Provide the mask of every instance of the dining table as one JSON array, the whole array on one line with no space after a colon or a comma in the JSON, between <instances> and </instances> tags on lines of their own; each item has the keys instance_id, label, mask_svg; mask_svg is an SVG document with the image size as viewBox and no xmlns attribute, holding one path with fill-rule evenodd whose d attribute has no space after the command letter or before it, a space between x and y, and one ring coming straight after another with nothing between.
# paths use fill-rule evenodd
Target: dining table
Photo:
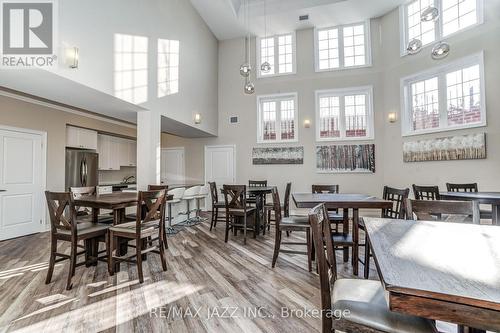
<instances>
[{"instance_id":1,"label":"dining table","mask_svg":"<svg viewBox=\"0 0 500 333\"><path fill-rule=\"evenodd\" d=\"M497 226L500 225L500 192L441 192L439 197L443 200L475 201L478 204L491 205L492 209L492 223Z\"/></svg>"},{"instance_id":2,"label":"dining table","mask_svg":"<svg viewBox=\"0 0 500 333\"><path fill-rule=\"evenodd\" d=\"M265 200L266 195L271 193L276 186L249 186L246 188L247 194L255 196L256 206L256 211L257 213L255 217L255 227L258 236L260 234L261 224L262 219L265 221L265 214L264 210ZM266 227L264 224L264 228Z\"/></svg>"},{"instance_id":3,"label":"dining table","mask_svg":"<svg viewBox=\"0 0 500 333\"><path fill-rule=\"evenodd\" d=\"M380 279L387 293L386 300L391 311L403 313L440 321L450 322L470 328L469 332L500 331L500 230L499 226L447 222L402 220L364 217L365 226Z\"/></svg>"},{"instance_id":4,"label":"dining table","mask_svg":"<svg viewBox=\"0 0 500 333\"><path fill-rule=\"evenodd\" d=\"M353 274L357 276L359 269L359 209L387 209L393 207L393 202L388 200L381 199L367 194L350 194L318 193L293 193L292 197L297 208L312 208L319 204L324 203L327 209L343 209L344 211L352 210L352 219L353 223L352 232L353 244L352 258ZM343 228L344 233L348 232L347 228Z\"/></svg>"}]
</instances>

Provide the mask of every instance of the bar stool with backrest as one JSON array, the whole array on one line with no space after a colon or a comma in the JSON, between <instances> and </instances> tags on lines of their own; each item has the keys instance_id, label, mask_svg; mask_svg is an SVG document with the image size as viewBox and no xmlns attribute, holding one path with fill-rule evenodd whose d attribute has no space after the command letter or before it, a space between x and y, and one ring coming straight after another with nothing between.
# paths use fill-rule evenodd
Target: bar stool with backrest
<instances>
[{"instance_id":1,"label":"bar stool with backrest","mask_svg":"<svg viewBox=\"0 0 500 333\"><path fill-rule=\"evenodd\" d=\"M307 255L308 266L308 270L312 271L312 243L310 232L310 226L308 217L298 217L300 216L292 217L288 216L282 217L281 205L277 188L273 188L272 194L274 207L275 223L275 241L272 265L274 269L279 253L300 254ZM282 242L282 235L283 231L287 232L292 231L305 232L305 236L306 242ZM281 248L282 243L284 245L305 245L307 250L305 251L290 250Z\"/></svg>"},{"instance_id":2,"label":"bar stool with backrest","mask_svg":"<svg viewBox=\"0 0 500 333\"><path fill-rule=\"evenodd\" d=\"M407 199L407 219L412 220L419 220L438 221L480 224L480 217L479 208L477 204L471 201L455 201L441 200L437 201L419 200L415 200Z\"/></svg>"},{"instance_id":3,"label":"bar stool with backrest","mask_svg":"<svg viewBox=\"0 0 500 333\"><path fill-rule=\"evenodd\" d=\"M168 206L168 213L167 224L166 233L169 234L174 234L178 233L178 229L177 231L172 225L173 216L172 215L172 210L175 205L179 205L184 194L185 190L185 188L177 188L170 190L167 194L168 196L172 196L172 198L167 200L166 203Z\"/></svg>"},{"instance_id":4,"label":"bar stool with backrest","mask_svg":"<svg viewBox=\"0 0 500 333\"><path fill-rule=\"evenodd\" d=\"M184 215L188 216L187 217L186 221L183 222L183 224L188 226L197 224L197 221L193 218L190 217L191 213L196 212L196 208L192 209L191 208L191 203L196 200L196 198L200 191L201 187L202 186L193 186L186 189L185 189L182 199L181 197L181 201L186 203L186 212L182 212L179 214Z\"/></svg>"},{"instance_id":5,"label":"bar stool with backrest","mask_svg":"<svg viewBox=\"0 0 500 333\"><path fill-rule=\"evenodd\" d=\"M440 200L439 186L422 186L413 184L412 186L414 194L416 200Z\"/></svg>"},{"instance_id":6,"label":"bar stool with backrest","mask_svg":"<svg viewBox=\"0 0 500 333\"><path fill-rule=\"evenodd\" d=\"M157 191L142 191L138 192L138 201L136 217L136 221L120 224L109 228L109 232L107 241L108 245L108 270L110 275L114 275L115 265L123 261L128 262L136 262L140 284L144 281L142 266L142 256L150 252L159 254L162 265L163 271L167 270L164 247L163 216L165 211L164 206L166 202L166 193L164 189ZM119 256L115 252L118 238L130 240L135 240L135 253ZM158 240L158 245L153 245L149 242L152 239Z\"/></svg>"},{"instance_id":7,"label":"bar stool with backrest","mask_svg":"<svg viewBox=\"0 0 500 333\"><path fill-rule=\"evenodd\" d=\"M49 284L51 281L55 264L64 260L70 260L70 265L67 279L66 290L72 289L72 278L75 274L76 267L103 259L98 251L98 243L106 240L106 234L109 226L105 224L94 223L87 221L79 223L77 216L77 210L74 203L72 194L68 192L59 193L47 191L45 193L51 224L51 247L49 265L45 283ZM90 255L85 251L77 252L77 247L85 248L77 243L81 241L91 241L92 252ZM70 255L58 252L57 247L59 241L70 243ZM85 262L77 263L77 257L83 254L87 255Z\"/></svg>"},{"instance_id":8,"label":"bar stool with backrest","mask_svg":"<svg viewBox=\"0 0 500 333\"><path fill-rule=\"evenodd\" d=\"M199 194L195 196L196 205L195 216L195 221L200 222L204 221L207 219L201 217L201 207L200 202L201 200L205 200L208 196L209 191L209 187L208 185L204 185L200 187ZM206 207L206 203L205 201L205 205Z\"/></svg>"},{"instance_id":9,"label":"bar stool with backrest","mask_svg":"<svg viewBox=\"0 0 500 333\"><path fill-rule=\"evenodd\" d=\"M338 209L328 209L330 221L335 224L335 232L338 233L338 224L345 224L344 218L348 218L348 210L346 209L343 210L343 214L339 214ZM312 185L312 193L318 193L339 194L339 185Z\"/></svg>"},{"instance_id":10,"label":"bar stool with backrest","mask_svg":"<svg viewBox=\"0 0 500 333\"><path fill-rule=\"evenodd\" d=\"M328 212L324 204L320 204L312 209L309 217L315 246L317 250L317 258L320 281L322 316L322 333L341 331L351 333L397 333L438 333L432 321L418 317L403 314L391 311L388 306L385 296L385 291L380 281L360 279L338 279L334 249L335 243L331 236L332 231L328 218Z\"/></svg>"},{"instance_id":11,"label":"bar stool with backrest","mask_svg":"<svg viewBox=\"0 0 500 333\"><path fill-rule=\"evenodd\" d=\"M450 183L446 183L447 191L450 192L468 192L477 193L478 191L478 187L477 183L456 184ZM490 210L480 210L480 214L482 219L492 219L492 211Z\"/></svg>"},{"instance_id":12,"label":"bar stool with backrest","mask_svg":"<svg viewBox=\"0 0 500 333\"><path fill-rule=\"evenodd\" d=\"M246 189L246 185L223 185L223 190L225 201L226 219L225 242L227 243L230 229L236 237L238 230L243 230L244 238L244 244L246 244L247 235L247 231L253 231L253 237L256 238L257 232L255 222L255 217L256 211L255 207L251 207L247 205ZM250 227L247 220L251 217L253 217L252 225Z\"/></svg>"},{"instance_id":13,"label":"bar stool with backrest","mask_svg":"<svg viewBox=\"0 0 500 333\"><path fill-rule=\"evenodd\" d=\"M289 182L286 184L284 198L282 204L280 201L280 206L282 209L282 216L285 217L289 217L290 215L290 200L291 186L292 184L293 183ZM264 207L264 212L267 217L266 221L267 225L267 229L270 230L271 222L275 222L275 218L271 218L271 213L275 212L275 210L274 197L272 203L266 203ZM308 216L306 215L301 215L306 217ZM288 231L287 234L288 236Z\"/></svg>"},{"instance_id":14,"label":"bar stool with backrest","mask_svg":"<svg viewBox=\"0 0 500 333\"><path fill-rule=\"evenodd\" d=\"M211 220L210 231L214 228L215 228L218 221L225 221L225 218L219 220L219 209L221 209L225 208L225 203L223 202L219 202L218 197L218 195L217 186L215 182L209 182L211 198L212 202L212 209Z\"/></svg>"},{"instance_id":15,"label":"bar stool with backrest","mask_svg":"<svg viewBox=\"0 0 500 333\"><path fill-rule=\"evenodd\" d=\"M410 192L409 188L403 189L398 189L386 186L384 186L383 193L383 199L386 200L393 201L393 207L387 209L383 209L381 215L382 218L399 219L406 219L406 203ZM364 266L364 278L369 279L370 259L371 255L370 246L368 238L364 225L362 218L359 224L359 228L365 232L365 239L364 244L359 244L359 246L364 246L365 250L364 261L359 260Z\"/></svg>"},{"instance_id":16,"label":"bar stool with backrest","mask_svg":"<svg viewBox=\"0 0 500 333\"><path fill-rule=\"evenodd\" d=\"M266 181L268 180L257 181L253 180L249 180L249 182L248 186L251 187L267 187L268 182ZM255 205L256 203L256 195L251 193L249 193L247 199L247 203L250 204ZM265 199L263 204L265 205Z\"/></svg>"},{"instance_id":17,"label":"bar stool with backrest","mask_svg":"<svg viewBox=\"0 0 500 333\"><path fill-rule=\"evenodd\" d=\"M161 216L163 217L161 221L159 222L163 224L163 230L164 234L163 237L165 249L168 249L168 242L167 238L165 221L166 219L165 208L166 210L166 204L161 207L165 210L163 211ZM168 190L168 186L166 185L148 185L148 191L157 191L164 190L166 193ZM156 240L158 239L153 239L149 241L151 242Z\"/></svg>"}]
</instances>

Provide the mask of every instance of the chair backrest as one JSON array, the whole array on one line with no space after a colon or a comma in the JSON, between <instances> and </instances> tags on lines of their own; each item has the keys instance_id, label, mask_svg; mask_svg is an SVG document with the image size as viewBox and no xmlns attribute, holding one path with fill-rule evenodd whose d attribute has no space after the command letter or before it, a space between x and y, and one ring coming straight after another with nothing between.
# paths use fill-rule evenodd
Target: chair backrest
<instances>
[{"instance_id":1,"label":"chair backrest","mask_svg":"<svg viewBox=\"0 0 500 333\"><path fill-rule=\"evenodd\" d=\"M218 203L218 194L217 187L215 182L209 182L211 198L212 198L212 205Z\"/></svg>"},{"instance_id":2,"label":"chair backrest","mask_svg":"<svg viewBox=\"0 0 500 333\"><path fill-rule=\"evenodd\" d=\"M339 185L312 185L312 193L322 193L335 194L339 193Z\"/></svg>"},{"instance_id":3,"label":"chair backrest","mask_svg":"<svg viewBox=\"0 0 500 333\"><path fill-rule=\"evenodd\" d=\"M285 218L290 216L290 203L291 187L292 183L290 182L286 184L284 199L283 206L283 210Z\"/></svg>"},{"instance_id":4,"label":"chair backrest","mask_svg":"<svg viewBox=\"0 0 500 333\"><path fill-rule=\"evenodd\" d=\"M317 250L316 256L320 281L321 304L322 310L322 333L331 332L332 327L331 306L332 302L331 295L331 288L337 278L336 260L334 250L334 245L331 234L331 226L328 217L328 212L324 204L320 204L313 208L309 214L309 221L311 225L314 245Z\"/></svg>"},{"instance_id":5,"label":"chair backrest","mask_svg":"<svg viewBox=\"0 0 500 333\"><path fill-rule=\"evenodd\" d=\"M253 180L249 180L249 187L267 187L267 180L257 181Z\"/></svg>"},{"instance_id":6,"label":"chair backrest","mask_svg":"<svg viewBox=\"0 0 500 333\"><path fill-rule=\"evenodd\" d=\"M463 222L479 224L480 220L480 215L479 206L470 201L453 201L439 200L435 201L423 200L414 200L408 199L407 203L408 215L407 213L408 219L414 219L414 216L418 220L457 222Z\"/></svg>"},{"instance_id":7,"label":"chair backrest","mask_svg":"<svg viewBox=\"0 0 500 333\"><path fill-rule=\"evenodd\" d=\"M176 188L169 191L168 192L169 195L172 195L174 200L177 200L182 198L184 194L185 190L185 188L181 188L183 187L179 188Z\"/></svg>"},{"instance_id":8,"label":"chair backrest","mask_svg":"<svg viewBox=\"0 0 500 333\"><path fill-rule=\"evenodd\" d=\"M185 197L189 197L198 195L200 190L201 186L193 186L186 189L185 190L183 196Z\"/></svg>"},{"instance_id":9,"label":"chair backrest","mask_svg":"<svg viewBox=\"0 0 500 333\"><path fill-rule=\"evenodd\" d=\"M209 187L208 185L205 185L201 186L199 191L198 196L207 196L209 192Z\"/></svg>"},{"instance_id":10,"label":"chair backrest","mask_svg":"<svg viewBox=\"0 0 500 333\"><path fill-rule=\"evenodd\" d=\"M45 193L51 224L51 231L53 234L58 232L58 230L67 230L71 231L72 235L76 237L77 212L74 203L72 195L70 192L55 192L45 191Z\"/></svg>"},{"instance_id":11,"label":"chair backrest","mask_svg":"<svg viewBox=\"0 0 500 333\"><path fill-rule=\"evenodd\" d=\"M477 183L461 184L446 183L447 191L450 192L478 192L478 187Z\"/></svg>"},{"instance_id":12,"label":"chair backrest","mask_svg":"<svg viewBox=\"0 0 500 333\"><path fill-rule=\"evenodd\" d=\"M90 196L96 195L96 189L95 185L90 187L70 187L70 191L72 196L74 200L81 198L81 197ZM89 215L91 214L91 210L87 207L81 207L75 206L76 212L77 210L77 215Z\"/></svg>"},{"instance_id":13,"label":"chair backrest","mask_svg":"<svg viewBox=\"0 0 500 333\"><path fill-rule=\"evenodd\" d=\"M226 213L231 209L242 209L247 210L246 197L246 185L223 185L223 190L225 201Z\"/></svg>"},{"instance_id":14,"label":"chair backrest","mask_svg":"<svg viewBox=\"0 0 500 333\"><path fill-rule=\"evenodd\" d=\"M166 199L166 192L163 188L162 190L142 191L138 191L138 199L136 225L136 231L137 235L140 235L141 229L141 225L148 222L157 220L162 221L164 220L164 216ZM163 223L159 223L160 231L163 232ZM158 217L158 213L160 214Z\"/></svg>"},{"instance_id":15,"label":"chair backrest","mask_svg":"<svg viewBox=\"0 0 500 333\"><path fill-rule=\"evenodd\" d=\"M406 203L409 196L409 192L410 192L409 188L404 189L400 189L392 188L384 185L383 194L383 199L385 200L394 201L393 207L386 209L382 209L382 218L405 219L406 215Z\"/></svg>"},{"instance_id":16,"label":"chair backrest","mask_svg":"<svg viewBox=\"0 0 500 333\"><path fill-rule=\"evenodd\" d=\"M275 226L276 232L280 232L280 225L282 217L281 209L281 205L278 190L275 186L272 190L273 208L275 216Z\"/></svg>"},{"instance_id":17,"label":"chair backrest","mask_svg":"<svg viewBox=\"0 0 500 333\"><path fill-rule=\"evenodd\" d=\"M414 194L416 200L440 200L439 187L437 186L421 186L413 184L412 186Z\"/></svg>"}]
</instances>

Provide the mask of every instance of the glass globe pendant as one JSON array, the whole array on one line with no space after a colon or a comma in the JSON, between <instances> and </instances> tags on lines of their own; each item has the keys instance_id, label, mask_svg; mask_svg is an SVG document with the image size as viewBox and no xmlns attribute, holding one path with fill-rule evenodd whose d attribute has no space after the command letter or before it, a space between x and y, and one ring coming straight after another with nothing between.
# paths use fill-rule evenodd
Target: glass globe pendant
<instances>
[{"instance_id":1,"label":"glass globe pendant","mask_svg":"<svg viewBox=\"0 0 500 333\"><path fill-rule=\"evenodd\" d=\"M240 66L240 75L244 77L248 77L250 75L251 69L251 65L249 63L245 63Z\"/></svg>"},{"instance_id":2,"label":"glass globe pendant","mask_svg":"<svg viewBox=\"0 0 500 333\"><path fill-rule=\"evenodd\" d=\"M416 54L420 52L422 48L422 42L418 39L414 39L410 41L407 46L407 50L408 54L412 55Z\"/></svg>"},{"instance_id":3,"label":"glass globe pendant","mask_svg":"<svg viewBox=\"0 0 500 333\"><path fill-rule=\"evenodd\" d=\"M421 15L421 21L423 22L427 22L436 21L439 16L439 10L436 8L432 6L430 6L423 11Z\"/></svg>"},{"instance_id":4,"label":"glass globe pendant","mask_svg":"<svg viewBox=\"0 0 500 333\"><path fill-rule=\"evenodd\" d=\"M432 48L431 55L433 59L438 60L442 59L448 56L448 55L450 51L450 46L448 43L444 42L440 42L437 44Z\"/></svg>"},{"instance_id":5,"label":"glass globe pendant","mask_svg":"<svg viewBox=\"0 0 500 333\"><path fill-rule=\"evenodd\" d=\"M245 83L244 90L245 94L251 95L252 94L255 92L255 87L253 83L247 78L246 82Z\"/></svg>"},{"instance_id":6,"label":"glass globe pendant","mask_svg":"<svg viewBox=\"0 0 500 333\"><path fill-rule=\"evenodd\" d=\"M270 72L271 68L271 67L270 63L266 61L267 62L262 63L261 66L261 71L265 73L266 73Z\"/></svg>"}]
</instances>

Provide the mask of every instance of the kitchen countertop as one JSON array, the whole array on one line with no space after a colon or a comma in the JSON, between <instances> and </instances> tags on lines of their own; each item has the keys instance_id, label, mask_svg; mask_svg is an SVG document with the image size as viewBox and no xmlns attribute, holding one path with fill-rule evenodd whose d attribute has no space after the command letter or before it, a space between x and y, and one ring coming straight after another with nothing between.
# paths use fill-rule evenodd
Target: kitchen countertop
<instances>
[{"instance_id":1,"label":"kitchen countertop","mask_svg":"<svg viewBox=\"0 0 500 333\"><path fill-rule=\"evenodd\" d=\"M109 182L102 182L104 183L99 183L98 187L99 186L121 186L136 185L136 183L125 183Z\"/></svg>"}]
</instances>

